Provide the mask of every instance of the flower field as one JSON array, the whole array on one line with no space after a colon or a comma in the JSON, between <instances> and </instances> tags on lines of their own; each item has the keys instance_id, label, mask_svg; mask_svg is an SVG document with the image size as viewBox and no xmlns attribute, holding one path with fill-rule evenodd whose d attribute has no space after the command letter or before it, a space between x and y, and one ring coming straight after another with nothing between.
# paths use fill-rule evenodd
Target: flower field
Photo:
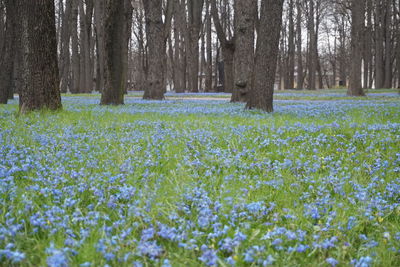
<instances>
[{"instance_id":1,"label":"flower field","mask_svg":"<svg viewBox=\"0 0 400 267\"><path fill-rule=\"evenodd\" d=\"M301 100L277 100L273 115L244 110L244 104L231 104L224 100L205 100L177 99L160 102L151 102L128 97L123 107L100 107L98 97L84 96L63 96L64 111L33 113L22 116L17 115L17 102L0 107L0 266L270 266L400 266L400 96L389 93L380 97L356 100L334 95L338 99L309 101L305 95Z\"/></svg>"}]
</instances>

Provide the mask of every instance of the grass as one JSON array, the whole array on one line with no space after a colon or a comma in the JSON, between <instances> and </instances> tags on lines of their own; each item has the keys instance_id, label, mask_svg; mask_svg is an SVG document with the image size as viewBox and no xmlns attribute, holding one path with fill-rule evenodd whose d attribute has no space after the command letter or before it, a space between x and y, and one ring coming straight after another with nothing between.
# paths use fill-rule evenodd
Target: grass
<instances>
[{"instance_id":1,"label":"grass","mask_svg":"<svg viewBox=\"0 0 400 267\"><path fill-rule=\"evenodd\" d=\"M128 97L123 107L98 106L98 96L63 96L64 110L59 112L38 112L18 117L16 101L0 108L0 266L103 266L107 264L111 266L261 266L265 265L284 266L398 266L400 262L400 104L399 97L375 98L363 101L337 97L332 100L305 101L311 96L303 94L301 100L276 101L274 115L244 110L244 105L215 100L189 100L145 101Z\"/></svg>"}]
</instances>

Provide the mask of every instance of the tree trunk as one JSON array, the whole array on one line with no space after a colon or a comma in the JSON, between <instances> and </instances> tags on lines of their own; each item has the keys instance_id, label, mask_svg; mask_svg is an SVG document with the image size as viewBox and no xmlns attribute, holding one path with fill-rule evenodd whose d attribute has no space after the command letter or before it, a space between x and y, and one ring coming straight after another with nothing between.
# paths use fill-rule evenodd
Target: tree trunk
<instances>
[{"instance_id":1,"label":"tree trunk","mask_svg":"<svg viewBox=\"0 0 400 267\"><path fill-rule=\"evenodd\" d=\"M246 96L250 90L251 86L252 73L254 64L254 55L255 23L257 12L257 4L255 0L237 0L234 5L235 9L235 14L234 39L235 43L234 60L234 85L231 102L246 102Z\"/></svg>"},{"instance_id":2,"label":"tree trunk","mask_svg":"<svg viewBox=\"0 0 400 267\"><path fill-rule=\"evenodd\" d=\"M296 24L297 44L297 88L298 90L302 90L304 85L303 64L302 51L302 24L301 26L302 19L302 15L301 0L297 0L297 15Z\"/></svg>"},{"instance_id":3,"label":"tree trunk","mask_svg":"<svg viewBox=\"0 0 400 267\"><path fill-rule=\"evenodd\" d=\"M375 19L375 77L376 81L375 88L379 89L384 87L384 64L383 60L384 54L384 49L383 45L384 41L383 24L382 7L382 0L377 0L376 2Z\"/></svg>"},{"instance_id":4,"label":"tree trunk","mask_svg":"<svg viewBox=\"0 0 400 267\"><path fill-rule=\"evenodd\" d=\"M309 35L309 50L308 63L307 61L308 67L309 76L308 83L308 89L311 90L315 90L316 88L316 64L315 53L316 49L315 44L315 40L316 36L315 31L315 17L314 0L311 0L310 3L308 27Z\"/></svg>"},{"instance_id":5,"label":"tree trunk","mask_svg":"<svg viewBox=\"0 0 400 267\"><path fill-rule=\"evenodd\" d=\"M369 74L372 70L372 16L372 0L368 0L366 1L366 5L367 19L366 17L367 25L366 30L364 36L364 47L363 51L364 65L363 86L365 89L371 87L369 86L370 82L369 79L370 75Z\"/></svg>"},{"instance_id":6,"label":"tree trunk","mask_svg":"<svg viewBox=\"0 0 400 267\"><path fill-rule=\"evenodd\" d=\"M202 21L202 13L204 2L204 0L187 0L188 10L188 49L188 53L189 87L190 92L198 92L198 83L199 61L199 37L200 29Z\"/></svg>"},{"instance_id":7,"label":"tree trunk","mask_svg":"<svg viewBox=\"0 0 400 267\"><path fill-rule=\"evenodd\" d=\"M67 93L70 83L70 43L71 31L70 27L72 6L72 0L66 0L66 4L65 9L63 16L61 29L60 56L60 60L59 64L60 68L60 77L61 81L60 86L62 93Z\"/></svg>"},{"instance_id":8,"label":"tree trunk","mask_svg":"<svg viewBox=\"0 0 400 267\"><path fill-rule=\"evenodd\" d=\"M282 21L283 4L284 0L263 0L261 4L260 28L259 28L256 51L256 55L252 91L247 103L247 108L252 109L260 109L269 112L273 112L273 95L276 72L277 60L279 49L280 32Z\"/></svg>"},{"instance_id":9,"label":"tree trunk","mask_svg":"<svg viewBox=\"0 0 400 267\"><path fill-rule=\"evenodd\" d=\"M96 0L94 8L94 19L96 35L96 61L97 65L96 70L96 91L102 91L104 87L104 57L105 53L104 42L104 10L105 0Z\"/></svg>"},{"instance_id":10,"label":"tree trunk","mask_svg":"<svg viewBox=\"0 0 400 267\"><path fill-rule=\"evenodd\" d=\"M4 40L3 45L0 49L0 99L0 104L7 104L9 96L9 91L12 90L13 81L13 77L15 57L16 38L15 33L16 21L17 17L15 3L13 0L5 0L6 15L5 32L5 36Z\"/></svg>"},{"instance_id":11,"label":"tree trunk","mask_svg":"<svg viewBox=\"0 0 400 267\"><path fill-rule=\"evenodd\" d=\"M23 84L20 93L20 112L23 113L34 110L45 108L53 110L60 109L62 106L59 86L60 82L58 69L57 56L57 40L55 22L55 14L54 1L50 0L39 0L35 1L25 0L16 0L18 16L21 21L21 43L23 54Z\"/></svg>"},{"instance_id":12,"label":"tree trunk","mask_svg":"<svg viewBox=\"0 0 400 267\"><path fill-rule=\"evenodd\" d=\"M78 28L78 10L79 12L78 5L78 1L80 0L72 0L72 7L71 24L70 22L71 30L71 46L72 54L71 58L72 70L72 74L71 85L70 89L71 93L75 94L80 92L80 68L79 51Z\"/></svg>"},{"instance_id":13,"label":"tree trunk","mask_svg":"<svg viewBox=\"0 0 400 267\"><path fill-rule=\"evenodd\" d=\"M286 89L294 89L294 83L295 61L295 38L294 11L294 0L289 0L289 15L288 13L289 21L288 43L288 83L286 87Z\"/></svg>"},{"instance_id":14,"label":"tree trunk","mask_svg":"<svg viewBox=\"0 0 400 267\"><path fill-rule=\"evenodd\" d=\"M123 69L124 85L125 85L124 89L124 93L127 93L128 89L128 83L129 77L128 73L129 65L129 46L131 38L132 25L133 21L132 17L133 15L133 8L131 0L124 0L124 22L125 20L123 32L124 36L123 57Z\"/></svg>"},{"instance_id":15,"label":"tree trunk","mask_svg":"<svg viewBox=\"0 0 400 267\"><path fill-rule=\"evenodd\" d=\"M212 64L212 28L210 6L210 1L212 0L207 0L207 4L206 23L206 52L207 56L206 63L206 70L205 87L205 91L208 92L212 90L212 71L213 73Z\"/></svg>"},{"instance_id":16,"label":"tree trunk","mask_svg":"<svg viewBox=\"0 0 400 267\"><path fill-rule=\"evenodd\" d=\"M352 19L351 30L351 56L350 77L348 89L347 94L350 96L361 96L365 95L363 91L361 82L362 80L362 75L361 71L362 67L362 46L365 23L365 2L357 0L352 0L351 5L351 15Z\"/></svg>"},{"instance_id":17,"label":"tree trunk","mask_svg":"<svg viewBox=\"0 0 400 267\"><path fill-rule=\"evenodd\" d=\"M385 22L384 26L385 28L384 32L385 44L385 69L384 88L391 88L392 86L392 77L393 79L392 72L392 19L392 5L391 1L386 1L385 4Z\"/></svg>"},{"instance_id":18,"label":"tree trunk","mask_svg":"<svg viewBox=\"0 0 400 267\"><path fill-rule=\"evenodd\" d=\"M5 27L4 19L5 15L5 11L3 3L3 0L0 0L0 54L4 43Z\"/></svg>"},{"instance_id":19,"label":"tree trunk","mask_svg":"<svg viewBox=\"0 0 400 267\"><path fill-rule=\"evenodd\" d=\"M119 105L124 103L124 87L125 89L123 73L123 47L125 42L124 37L124 0L105 0L105 8L104 41L105 54L104 59L105 66L104 67L104 89L101 96L101 105Z\"/></svg>"},{"instance_id":20,"label":"tree trunk","mask_svg":"<svg viewBox=\"0 0 400 267\"><path fill-rule=\"evenodd\" d=\"M219 70L220 77L223 72L223 79L219 79L223 81L223 86L224 92L232 92L234 87L234 75L233 64L235 47L234 38L230 38L229 41L224 30L219 17L217 8L216 4L216 0L211 0L211 12L216 30L218 39L221 44L222 55L223 59L223 70Z\"/></svg>"},{"instance_id":21,"label":"tree trunk","mask_svg":"<svg viewBox=\"0 0 400 267\"><path fill-rule=\"evenodd\" d=\"M145 91L143 98L148 99L160 100L164 99L164 94L165 90L164 83L166 67L166 46L164 38L165 38L165 26L162 19L162 0L147 0L143 1L146 21L146 36L148 44L148 70L147 81Z\"/></svg>"},{"instance_id":22,"label":"tree trunk","mask_svg":"<svg viewBox=\"0 0 400 267\"><path fill-rule=\"evenodd\" d=\"M234 54L235 48L234 50L234 45L231 41L227 41L229 42L226 42L222 50L223 60L223 69L224 79L223 77L224 84L223 84L225 93L226 92L232 92L232 91L234 87L234 65L233 67L234 61Z\"/></svg>"}]
</instances>

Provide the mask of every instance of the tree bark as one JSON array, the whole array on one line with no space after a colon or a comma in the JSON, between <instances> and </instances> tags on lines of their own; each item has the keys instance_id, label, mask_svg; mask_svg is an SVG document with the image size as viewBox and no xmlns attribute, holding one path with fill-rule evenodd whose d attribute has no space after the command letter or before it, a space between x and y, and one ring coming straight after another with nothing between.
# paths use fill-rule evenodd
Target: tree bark
<instances>
[{"instance_id":1,"label":"tree bark","mask_svg":"<svg viewBox=\"0 0 400 267\"><path fill-rule=\"evenodd\" d=\"M288 83L286 87L286 89L294 89L294 83L295 61L295 35L294 14L294 0L289 0L289 12L288 16L289 20L288 39Z\"/></svg>"},{"instance_id":2,"label":"tree bark","mask_svg":"<svg viewBox=\"0 0 400 267\"><path fill-rule=\"evenodd\" d=\"M105 53L104 42L104 18L105 0L96 0L94 7L94 19L96 35L96 90L101 92L104 87L104 57Z\"/></svg>"},{"instance_id":3,"label":"tree bark","mask_svg":"<svg viewBox=\"0 0 400 267\"><path fill-rule=\"evenodd\" d=\"M124 35L124 0L105 0L105 13L104 36L104 46L105 50L104 63L105 63L104 70L104 89L101 96L101 105L117 105L124 104L124 99L125 77L123 77L123 57Z\"/></svg>"},{"instance_id":4,"label":"tree bark","mask_svg":"<svg viewBox=\"0 0 400 267\"><path fill-rule=\"evenodd\" d=\"M385 44L385 68L384 75L385 73L384 82L384 88L391 88L392 86L393 71L392 68L393 67L392 62L392 8L392 1L387 0L385 3L385 22L384 26L385 28L384 32Z\"/></svg>"},{"instance_id":5,"label":"tree bark","mask_svg":"<svg viewBox=\"0 0 400 267\"><path fill-rule=\"evenodd\" d=\"M315 53L316 49L315 44L315 40L316 36L315 31L315 15L314 0L311 0L310 2L308 23L309 39L309 53L307 62L308 66L308 72L309 76L308 83L308 89L311 90L316 90L316 64Z\"/></svg>"},{"instance_id":6,"label":"tree bark","mask_svg":"<svg viewBox=\"0 0 400 267\"><path fill-rule=\"evenodd\" d=\"M59 84L60 84L57 59L57 40L55 22L55 14L54 1L50 0L39 0L35 1L25 0L16 0L18 16L21 21L21 32L20 41L23 53L23 65L22 69L23 73L23 84L20 93L19 111L23 113L34 110L45 108L53 110L62 108Z\"/></svg>"},{"instance_id":7,"label":"tree bark","mask_svg":"<svg viewBox=\"0 0 400 267\"><path fill-rule=\"evenodd\" d=\"M188 52L188 56L189 88L190 92L198 92L198 83L199 61L199 36L202 20L202 15L204 0L187 0L188 12Z\"/></svg>"},{"instance_id":8,"label":"tree bark","mask_svg":"<svg viewBox=\"0 0 400 267\"><path fill-rule=\"evenodd\" d=\"M384 49L383 45L384 41L383 22L382 9L382 0L376 0L375 19L375 81L375 88L379 89L384 87L384 64L383 60L384 54Z\"/></svg>"},{"instance_id":9,"label":"tree bark","mask_svg":"<svg viewBox=\"0 0 400 267\"><path fill-rule=\"evenodd\" d=\"M60 77L61 81L60 86L62 93L67 93L68 89L70 85L70 64L71 66L70 57L70 47L71 31L70 26L72 10L72 0L66 0L65 9L63 16L61 29L60 46L60 60L59 64L60 68Z\"/></svg>"},{"instance_id":10,"label":"tree bark","mask_svg":"<svg viewBox=\"0 0 400 267\"><path fill-rule=\"evenodd\" d=\"M362 67L362 47L363 37L365 25L365 2L357 0L352 0L351 5L351 15L352 19L351 32L351 56L350 77L347 95L352 96L363 96L365 95L362 88L362 75L361 71Z\"/></svg>"},{"instance_id":11,"label":"tree bark","mask_svg":"<svg viewBox=\"0 0 400 267\"><path fill-rule=\"evenodd\" d=\"M247 108L252 109L260 109L269 112L273 112L273 95L276 72L277 60L279 49L280 32L282 21L283 4L284 0L263 0L261 4L260 27L258 33L255 64L252 89L251 94L247 103Z\"/></svg>"},{"instance_id":12,"label":"tree bark","mask_svg":"<svg viewBox=\"0 0 400 267\"><path fill-rule=\"evenodd\" d=\"M148 69L147 82L143 99L151 99L160 100L164 99L164 90L165 92L164 84L166 65L165 66L166 54L166 48L164 39L165 37L164 32L165 30L162 18L162 0L143 0L146 24L146 36L148 44Z\"/></svg>"},{"instance_id":13,"label":"tree bark","mask_svg":"<svg viewBox=\"0 0 400 267\"><path fill-rule=\"evenodd\" d=\"M78 1L80 0L72 0L72 5L71 24L70 22L71 30L71 46L72 54L71 58L72 70L72 74L71 85L70 89L71 93L76 94L80 92L80 62L79 51L78 28L78 10L79 12L78 5Z\"/></svg>"},{"instance_id":14,"label":"tree bark","mask_svg":"<svg viewBox=\"0 0 400 267\"><path fill-rule=\"evenodd\" d=\"M255 21L258 17L256 0L236 0L234 6L235 10L234 37L235 44L234 61L234 87L231 102L246 102L246 96L250 90L251 86L252 73L254 64L254 57Z\"/></svg>"},{"instance_id":15,"label":"tree bark","mask_svg":"<svg viewBox=\"0 0 400 267\"><path fill-rule=\"evenodd\" d=\"M206 23L206 52L207 56L206 61L206 70L205 87L205 91L208 92L212 90L212 77L213 73L212 62L212 25L211 20L210 1L212 0L207 0L207 4Z\"/></svg>"},{"instance_id":16,"label":"tree bark","mask_svg":"<svg viewBox=\"0 0 400 267\"><path fill-rule=\"evenodd\" d=\"M5 0L6 16L4 39L3 45L0 49L0 87L0 104L7 104L10 90L12 90L14 69L16 40L15 32L16 22L17 17L16 10L15 2L12 0Z\"/></svg>"},{"instance_id":17,"label":"tree bark","mask_svg":"<svg viewBox=\"0 0 400 267\"><path fill-rule=\"evenodd\" d=\"M298 90L302 90L304 86L303 64L302 49L302 24L301 26L302 19L302 15L301 0L297 0L296 4L297 6L297 15L296 24L297 44L297 88Z\"/></svg>"}]
</instances>

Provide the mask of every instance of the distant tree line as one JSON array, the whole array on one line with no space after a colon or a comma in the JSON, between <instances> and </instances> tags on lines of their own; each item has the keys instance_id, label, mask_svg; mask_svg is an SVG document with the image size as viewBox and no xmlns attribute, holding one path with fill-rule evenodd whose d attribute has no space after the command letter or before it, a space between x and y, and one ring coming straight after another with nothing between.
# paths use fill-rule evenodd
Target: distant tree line
<instances>
[{"instance_id":1,"label":"distant tree line","mask_svg":"<svg viewBox=\"0 0 400 267\"><path fill-rule=\"evenodd\" d=\"M248 107L272 111L273 89L316 89L340 87L347 87L349 95L358 96L363 95L366 88L400 88L400 0L225 0L0 0L0 103L6 103L15 93L19 93L21 110L30 110L44 107L55 109L61 107L60 93L81 93L102 92L101 104L123 104L125 93L130 90L143 90L145 99L163 99L167 90L173 90L178 93L189 92L232 92L232 102L246 102Z\"/></svg>"}]
</instances>

